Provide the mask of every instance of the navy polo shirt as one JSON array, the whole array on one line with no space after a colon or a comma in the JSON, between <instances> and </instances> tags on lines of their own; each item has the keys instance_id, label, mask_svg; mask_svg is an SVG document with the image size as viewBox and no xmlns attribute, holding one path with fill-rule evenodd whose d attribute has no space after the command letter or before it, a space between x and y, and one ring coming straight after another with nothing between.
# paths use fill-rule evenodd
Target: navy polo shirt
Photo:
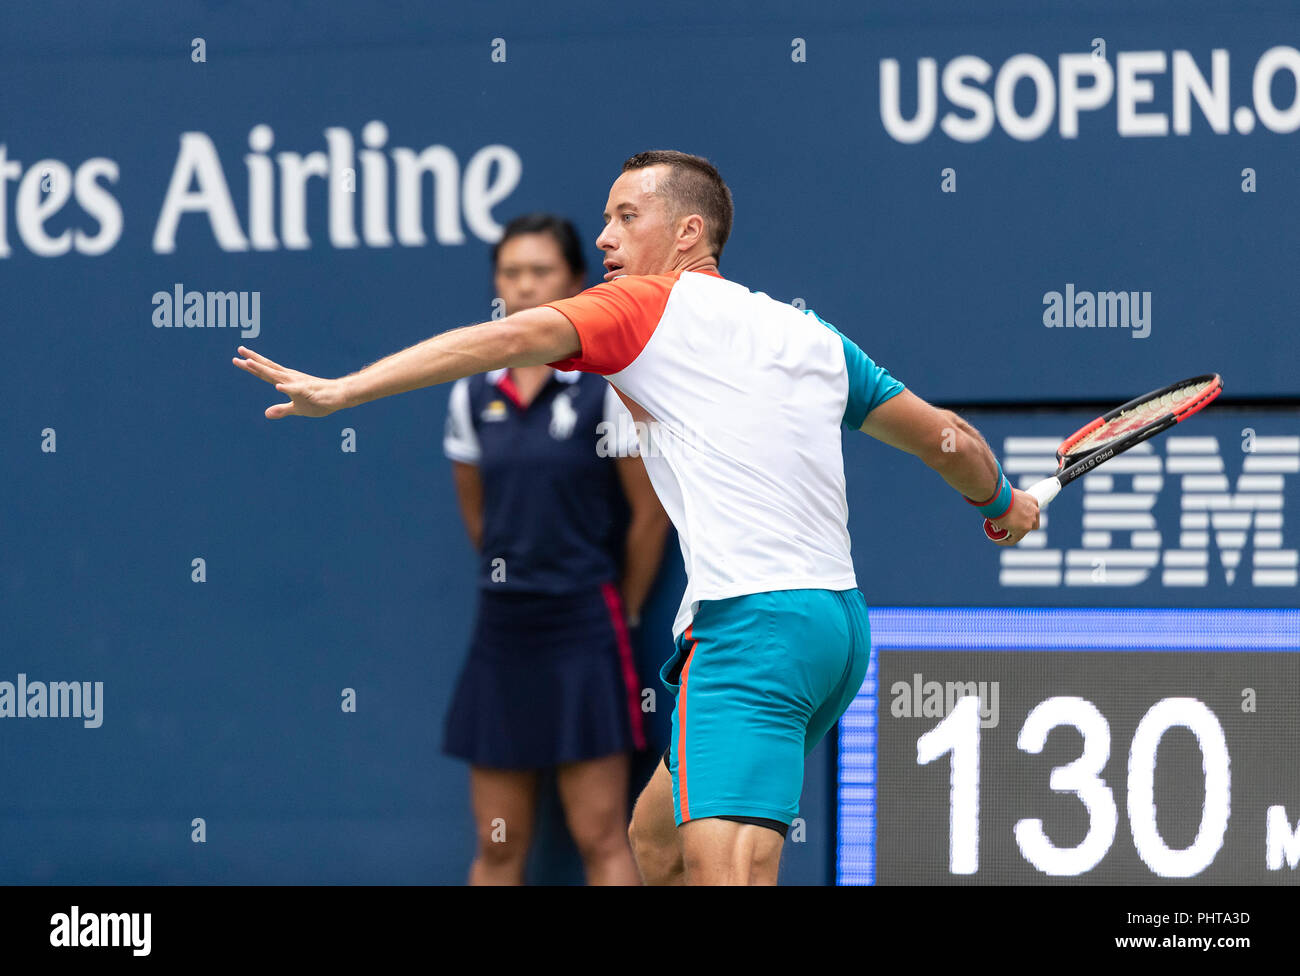
<instances>
[{"instance_id":1,"label":"navy polo shirt","mask_svg":"<svg viewBox=\"0 0 1300 976\"><path fill-rule=\"evenodd\" d=\"M617 473L616 458L640 453L633 420L611 385L599 374L555 371L531 403L523 407L506 368L456 380L450 395L443 452L451 459L478 466L483 486L483 531L478 584L501 591L564 593L594 587L620 578L629 508Z\"/></svg>"}]
</instances>

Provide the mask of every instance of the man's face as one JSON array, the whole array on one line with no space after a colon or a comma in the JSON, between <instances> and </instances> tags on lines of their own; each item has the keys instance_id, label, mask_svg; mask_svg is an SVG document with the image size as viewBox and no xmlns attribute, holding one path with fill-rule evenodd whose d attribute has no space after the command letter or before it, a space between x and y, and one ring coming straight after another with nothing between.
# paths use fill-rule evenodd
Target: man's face
<instances>
[{"instance_id":1,"label":"man's face","mask_svg":"<svg viewBox=\"0 0 1300 976\"><path fill-rule=\"evenodd\" d=\"M494 277L497 293L505 302L507 315L550 302L573 296L582 290L583 280L571 271L555 238L548 233L520 234L501 245Z\"/></svg>"},{"instance_id":2,"label":"man's face","mask_svg":"<svg viewBox=\"0 0 1300 976\"><path fill-rule=\"evenodd\" d=\"M606 254L604 261L606 282L624 274L636 275L664 273L671 268L674 254L675 226L668 216L662 196L653 192L670 171L666 163L648 167L622 173L612 186L604 215L605 226L596 243Z\"/></svg>"}]
</instances>

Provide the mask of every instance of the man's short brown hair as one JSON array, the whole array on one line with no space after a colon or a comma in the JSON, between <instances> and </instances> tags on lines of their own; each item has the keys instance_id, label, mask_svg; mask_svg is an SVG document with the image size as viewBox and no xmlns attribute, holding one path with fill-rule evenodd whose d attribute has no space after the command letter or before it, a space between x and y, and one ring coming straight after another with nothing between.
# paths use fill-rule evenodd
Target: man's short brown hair
<instances>
[{"instance_id":1,"label":"man's short brown hair","mask_svg":"<svg viewBox=\"0 0 1300 976\"><path fill-rule=\"evenodd\" d=\"M664 164L669 166L669 174L654 190L665 199L671 218L696 213L703 217L713 255L720 260L722 250L730 235L734 212L731 193L715 167L705 158L672 150L655 150L638 153L628 158L622 166L623 172Z\"/></svg>"}]
</instances>

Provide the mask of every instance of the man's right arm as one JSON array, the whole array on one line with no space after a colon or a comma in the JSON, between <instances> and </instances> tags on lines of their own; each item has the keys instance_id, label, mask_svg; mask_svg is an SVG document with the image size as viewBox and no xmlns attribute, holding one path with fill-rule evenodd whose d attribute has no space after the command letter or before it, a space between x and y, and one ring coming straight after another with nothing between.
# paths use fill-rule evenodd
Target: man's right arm
<instances>
[{"instance_id":1,"label":"man's right arm","mask_svg":"<svg viewBox=\"0 0 1300 976\"><path fill-rule=\"evenodd\" d=\"M912 393L885 368L875 363L859 346L809 308L804 312L835 334L842 343L849 390L841 426L851 430L855 428L918 457L983 511L997 514L992 524L1009 532L999 545L1014 545L1027 532L1038 527L1038 502L1032 495L1011 488L1009 481L1004 482L996 458L976 429L953 412L934 407Z\"/></svg>"},{"instance_id":2,"label":"man's right arm","mask_svg":"<svg viewBox=\"0 0 1300 976\"><path fill-rule=\"evenodd\" d=\"M916 456L965 497L980 503L988 501L999 489L999 468L994 454L976 429L953 411L935 407L905 389L870 411L859 429L885 443ZM1013 489L1014 502L1010 511L994 523L1010 531L1010 536L1000 544L1012 545L1039 524L1037 500L1026 492Z\"/></svg>"},{"instance_id":3,"label":"man's right arm","mask_svg":"<svg viewBox=\"0 0 1300 976\"><path fill-rule=\"evenodd\" d=\"M966 497L982 500L992 495L997 487L997 463L992 451L977 430L951 410L937 408L906 389L869 412L861 427L861 431L917 457L942 476L947 483Z\"/></svg>"}]
</instances>

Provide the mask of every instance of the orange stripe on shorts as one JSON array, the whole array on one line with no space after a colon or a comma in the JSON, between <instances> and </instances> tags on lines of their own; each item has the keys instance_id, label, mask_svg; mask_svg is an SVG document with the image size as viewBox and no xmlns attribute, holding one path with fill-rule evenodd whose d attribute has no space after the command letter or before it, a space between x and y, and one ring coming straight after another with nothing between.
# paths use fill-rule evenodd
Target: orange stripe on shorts
<instances>
[{"instance_id":1,"label":"orange stripe on shorts","mask_svg":"<svg viewBox=\"0 0 1300 976\"><path fill-rule=\"evenodd\" d=\"M687 686L689 669L694 650L699 642L691 637L693 624L687 628L684 636L691 644L681 672L680 690L678 700L678 772L680 803L683 823L689 819L689 812L685 744L687 709Z\"/></svg>"}]
</instances>

